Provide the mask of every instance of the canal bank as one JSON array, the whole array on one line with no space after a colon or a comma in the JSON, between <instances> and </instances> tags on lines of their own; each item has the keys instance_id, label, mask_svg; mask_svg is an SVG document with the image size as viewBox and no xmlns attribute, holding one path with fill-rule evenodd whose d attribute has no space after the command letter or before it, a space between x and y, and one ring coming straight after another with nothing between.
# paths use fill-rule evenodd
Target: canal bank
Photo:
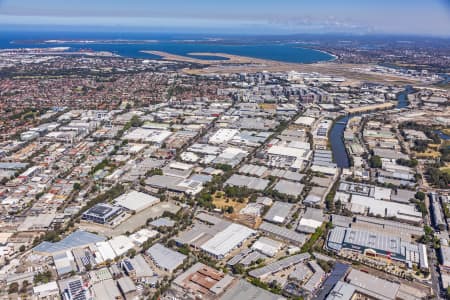
<instances>
[{"instance_id":1,"label":"canal bank","mask_svg":"<svg viewBox=\"0 0 450 300\"><path fill-rule=\"evenodd\" d=\"M341 117L335 120L330 132L329 136L329 140L331 148L333 154L333 158L335 162L339 168L349 168L351 165L351 161L344 142L344 133L347 123L355 114L349 114ZM404 90L397 94L397 103L396 108L406 108L409 104L408 95L415 92L412 86L406 86ZM360 116L364 116L366 113L361 114L357 114Z\"/></svg>"},{"instance_id":2,"label":"canal bank","mask_svg":"<svg viewBox=\"0 0 450 300\"><path fill-rule=\"evenodd\" d=\"M329 139L333 156L335 162L339 168L350 168L350 159L345 146L344 141L344 132L347 124L351 116L347 115L336 119L333 125L329 135Z\"/></svg>"}]
</instances>

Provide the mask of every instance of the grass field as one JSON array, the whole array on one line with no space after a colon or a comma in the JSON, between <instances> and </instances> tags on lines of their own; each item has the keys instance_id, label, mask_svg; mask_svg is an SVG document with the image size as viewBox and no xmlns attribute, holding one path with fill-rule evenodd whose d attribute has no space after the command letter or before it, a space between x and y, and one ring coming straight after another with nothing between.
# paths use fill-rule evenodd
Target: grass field
<instances>
[{"instance_id":1,"label":"grass field","mask_svg":"<svg viewBox=\"0 0 450 300\"><path fill-rule=\"evenodd\" d=\"M450 167L446 166L448 167L444 167L440 169L441 171L450 175Z\"/></svg>"},{"instance_id":2,"label":"grass field","mask_svg":"<svg viewBox=\"0 0 450 300\"><path fill-rule=\"evenodd\" d=\"M244 197L244 201L239 202L237 198L229 198L224 194L226 193L218 191L213 196L212 194L213 199L213 203L217 208L226 210L225 209L230 206L233 207L233 212L238 213L241 209L245 207L249 199L245 198Z\"/></svg>"},{"instance_id":3,"label":"grass field","mask_svg":"<svg viewBox=\"0 0 450 300\"><path fill-rule=\"evenodd\" d=\"M236 198L230 198L225 196L225 193L221 192L216 192L213 196L213 203L216 207L225 211L224 216L228 219L233 220L233 221L252 228L258 228L261 222L262 221L260 217L256 217L251 215L241 214L238 212L246 206L248 202L248 198L244 198L243 201L240 201ZM229 206L233 207L233 213L227 213L226 210Z\"/></svg>"},{"instance_id":4,"label":"grass field","mask_svg":"<svg viewBox=\"0 0 450 300\"><path fill-rule=\"evenodd\" d=\"M440 157L441 155L441 153L437 151L434 151L430 149L429 149L425 152L416 152L416 157L419 158L430 158L434 159Z\"/></svg>"}]
</instances>

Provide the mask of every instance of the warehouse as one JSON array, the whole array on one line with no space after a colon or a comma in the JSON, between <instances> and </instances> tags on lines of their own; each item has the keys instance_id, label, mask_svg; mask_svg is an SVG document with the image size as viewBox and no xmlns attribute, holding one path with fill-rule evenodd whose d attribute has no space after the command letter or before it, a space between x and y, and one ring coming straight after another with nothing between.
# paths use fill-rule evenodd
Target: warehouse
<instances>
[{"instance_id":1,"label":"warehouse","mask_svg":"<svg viewBox=\"0 0 450 300\"><path fill-rule=\"evenodd\" d=\"M282 169L273 169L271 170L270 171L270 175L275 177L280 178L286 179L291 181L300 182L303 178L306 175L301 173L286 170Z\"/></svg>"},{"instance_id":2,"label":"warehouse","mask_svg":"<svg viewBox=\"0 0 450 300\"><path fill-rule=\"evenodd\" d=\"M216 155L220 154L221 150L220 147L213 146L206 144L202 144L196 143L187 148L188 151L195 153L203 154L208 155Z\"/></svg>"},{"instance_id":3,"label":"warehouse","mask_svg":"<svg viewBox=\"0 0 450 300\"><path fill-rule=\"evenodd\" d=\"M190 194L194 195L201 191L203 187L202 183L194 180L189 179L185 179L177 177L164 175L155 175L150 177L145 180L145 184L150 187L159 191L163 190L167 190L170 192L178 194Z\"/></svg>"},{"instance_id":4,"label":"warehouse","mask_svg":"<svg viewBox=\"0 0 450 300\"><path fill-rule=\"evenodd\" d=\"M306 205L314 206L318 205L322 205L328 191L328 188L316 186L313 186L310 191L308 195L304 200L303 203Z\"/></svg>"},{"instance_id":5,"label":"warehouse","mask_svg":"<svg viewBox=\"0 0 450 300\"><path fill-rule=\"evenodd\" d=\"M270 275L281 271L291 267L297 264L305 261L310 258L310 253L303 253L287 257L269 264L263 267L250 271L249 274L252 277L262 279Z\"/></svg>"},{"instance_id":6,"label":"warehouse","mask_svg":"<svg viewBox=\"0 0 450 300\"><path fill-rule=\"evenodd\" d=\"M282 245L282 243L273 240L266 237L261 237L252 245L251 249L256 250L267 256L274 257L279 250L281 249Z\"/></svg>"},{"instance_id":7,"label":"warehouse","mask_svg":"<svg viewBox=\"0 0 450 300\"><path fill-rule=\"evenodd\" d=\"M91 286L92 293L96 300L97 299L122 299L122 295L115 282L113 279L108 279L103 281L102 281L95 284Z\"/></svg>"},{"instance_id":8,"label":"warehouse","mask_svg":"<svg viewBox=\"0 0 450 300\"><path fill-rule=\"evenodd\" d=\"M249 299L268 300L285 300L286 298L280 295L274 294L261 288L257 287L242 279L240 279L232 288L228 289L225 293L220 299L221 300Z\"/></svg>"},{"instance_id":9,"label":"warehouse","mask_svg":"<svg viewBox=\"0 0 450 300\"><path fill-rule=\"evenodd\" d=\"M350 251L354 251L363 254L375 257L384 257L402 262L411 267L413 263L418 265L423 269L427 269L428 265L426 249L420 244L412 244L403 240L399 237L366 231L351 229L353 228L346 228L336 227L331 230L328 236L327 243L327 248L338 252L344 249Z\"/></svg>"},{"instance_id":10,"label":"warehouse","mask_svg":"<svg viewBox=\"0 0 450 300\"><path fill-rule=\"evenodd\" d=\"M253 177L241 175L233 174L225 183L225 185L228 185L240 187L245 187L249 189L260 191L262 191L268 186L269 182L269 180L261 179Z\"/></svg>"},{"instance_id":11,"label":"warehouse","mask_svg":"<svg viewBox=\"0 0 450 300\"><path fill-rule=\"evenodd\" d=\"M242 243L250 237L256 234L256 231L244 226L237 224L233 223L227 227L223 230L217 233L216 235L201 246L201 249L210 255L218 259L224 258L229 252L238 247L242 245Z\"/></svg>"},{"instance_id":12,"label":"warehouse","mask_svg":"<svg viewBox=\"0 0 450 300\"><path fill-rule=\"evenodd\" d=\"M280 295L272 294L272 293L261 288L257 287L250 283L240 278L234 286L227 290L223 296L218 299L223 300L247 299L270 300L285 300L286 298Z\"/></svg>"},{"instance_id":13,"label":"warehouse","mask_svg":"<svg viewBox=\"0 0 450 300\"><path fill-rule=\"evenodd\" d=\"M293 230L288 229L284 227L279 226L266 222L264 222L260 225L259 230L260 230L276 239L282 240L283 241L287 241L296 245L303 245L306 240L306 235L298 233Z\"/></svg>"},{"instance_id":14,"label":"warehouse","mask_svg":"<svg viewBox=\"0 0 450 300\"><path fill-rule=\"evenodd\" d=\"M245 174L261 177L268 171L267 167L263 166L254 165L248 164L244 164L239 170L240 173Z\"/></svg>"},{"instance_id":15,"label":"warehouse","mask_svg":"<svg viewBox=\"0 0 450 300\"><path fill-rule=\"evenodd\" d=\"M183 273L174 280L172 286L173 290L177 293L179 298L188 299L192 297L192 299L212 299L222 294L235 279L234 277L216 270L199 262L198 262Z\"/></svg>"},{"instance_id":16,"label":"warehouse","mask_svg":"<svg viewBox=\"0 0 450 300\"><path fill-rule=\"evenodd\" d=\"M290 203L284 202L276 201L269 210L264 217L264 220L275 223L284 223L289 215L294 205Z\"/></svg>"},{"instance_id":17,"label":"warehouse","mask_svg":"<svg viewBox=\"0 0 450 300\"><path fill-rule=\"evenodd\" d=\"M96 223L103 224L107 223L110 221L122 212L122 208L120 207L114 206L107 204L96 204L96 205L89 209L85 212L82 215L82 220L91 221Z\"/></svg>"},{"instance_id":18,"label":"warehouse","mask_svg":"<svg viewBox=\"0 0 450 300\"><path fill-rule=\"evenodd\" d=\"M139 212L147 208L160 202L158 198L141 192L135 191L131 191L122 195L115 199L115 204L128 210L135 212Z\"/></svg>"},{"instance_id":19,"label":"warehouse","mask_svg":"<svg viewBox=\"0 0 450 300\"><path fill-rule=\"evenodd\" d=\"M294 122L296 125L300 125L308 127L312 127L312 126L316 120L315 118L308 116L301 116Z\"/></svg>"},{"instance_id":20,"label":"warehouse","mask_svg":"<svg viewBox=\"0 0 450 300\"><path fill-rule=\"evenodd\" d=\"M281 180L275 185L274 190L279 192L280 193L290 196L297 197L302 193L304 186L303 184L299 183L297 183L285 180Z\"/></svg>"},{"instance_id":21,"label":"warehouse","mask_svg":"<svg viewBox=\"0 0 450 300\"><path fill-rule=\"evenodd\" d=\"M84 247L95 244L95 243L106 240L101 236L81 230L77 230L66 237L60 241L52 243L45 241L40 244L33 249L33 251L42 254L53 254L62 252L69 251L75 248Z\"/></svg>"},{"instance_id":22,"label":"warehouse","mask_svg":"<svg viewBox=\"0 0 450 300\"><path fill-rule=\"evenodd\" d=\"M267 151L269 155L284 156L289 157L293 157L300 160L308 160L312 152L311 151L306 149L302 149L286 146L281 146L275 145L271 147Z\"/></svg>"},{"instance_id":23,"label":"warehouse","mask_svg":"<svg viewBox=\"0 0 450 300\"><path fill-rule=\"evenodd\" d=\"M378 200L374 199L374 198L356 195L352 195L351 202L349 205L352 212L364 214L366 210L371 214L376 216L378 215L384 217L395 217L398 219L413 223L420 223L423 221L421 213L416 209L414 205L402 204L390 201Z\"/></svg>"},{"instance_id":24,"label":"warehouse","mask_svg":"<svg viewBox=\"0 0 450 300\"><path fill-rule=\"evenodd\" d=\"M382 279L355 269L352 269L346 277L346 281L353 286L355 286L358 291L363 294L377 299L396 299L400 288L400 284Z\"/></svg>"},{"instance_id":25,"label":"warehouse","mask_svg":"<svg viewBox=\"0 0 450 300\"><path fill-rule=\"evenodd\" d=\"M440 261L442 262L441 267L442 268L446 270L447 272L450 271L450 247L445 245L441 245L439 249Z\"/></svg>"},{"instance_id":26,"label":"warehouse","mask_svg":"<svg viewBox=\"0 0 450 300\"><path fill-rule=\"evenodd\" d=\"M248 152L239 148L228 147L223 150L223 152L218 155L212 162L215 164L224 164L229 165L233 167L237 166L248 154Z\"/></svg>"},{"instance_id":27,"label":"warehouse","mask_svg":"<svg viewBox=\"0 0 450 300\"><path fill-rule=\"evenodd\" d=\"M162 170L164 175L169 176L177 177L185 179L189 177L192 172L193 166L193 165L177 162L173 162L165 166Z\"/></svg>"},{"instance_id":28,"label":"warehouse","mask_svg":"<svg viewBox=\"0 0 450 300\"><path fill-rule=\"evenodd\" d=\"M120 235L113 238L108 241L111 247L116 255L116 257L123 255L135 247L134 244L130 238L124 235Z\"/></svg>"},{"instance_id":29,"label":"warehouse","mask_svg":"<svg viewBox=\"0 0 450 300\"><path fill-rule=\"evenodd\" d=\"M314 233L316 229L320 227L323 223L325 219L322 209L307 208L304 214L301 218L299 223L297 227L297 231L310 234L310 233Z\"/></svg>"},{"instance_id":30,"label":"warehouse","mask_svg":"<svg viewBox=\"0 0 450 300\"><path fill-rule=\"evenodd\" d=\"M251 251L253 250L247 248L243 250L236 255L231 258L227 263L227 265L232 266L239 264L245 267L249 267L253 264L259 260L264 260L268 259L268 257L260 252L258 251Z\"/></svg>"},{"instance_id":31,"label":"warehouse","mask_svg":"<svg viewBox=\"0 0 450 300\"><path fill-rule=\"evenodd\" d=\"M136 129L132 131L122 138L125 140L140 141L151 143L160 146L162 146L164 142L168 137L172 135L172 132L164 130L158 130L142 128L136 128Z\"/></svg>"},{"instance_id":32,"label":"warehouse","mask_svg":"<svg viewBox=\"0 0 450 300\"><path fill-rule=\"evenodd\" d=\"M214 144L221 144L226 143L232 139L233 137L239 133L239 130L235 129L231 129L224 128L220 129L211 136L209 140L209 143Z\"/></svg>"},{"instance_id":33,"label":"warehouse","mask_svg":"<svg viewBox=\"0 0 450 300\"><path fill-rule=\"evenodd\" d=\"M159 243L157 243L148 249L146 253L150 256L154 263L160 268L169 272L173 272L177 268L184 263L186 256L176 251L170 249L166 247Z\"/></svg>"}]
</instances>

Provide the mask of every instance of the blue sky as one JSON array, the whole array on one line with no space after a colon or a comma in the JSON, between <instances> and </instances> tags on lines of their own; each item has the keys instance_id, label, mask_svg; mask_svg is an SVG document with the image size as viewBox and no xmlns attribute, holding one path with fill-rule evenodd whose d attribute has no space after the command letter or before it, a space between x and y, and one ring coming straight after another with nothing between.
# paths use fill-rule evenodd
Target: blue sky
<instances>
[{"instance_id":1,"label":"blue sky","mask_svg":"<svg viewBox=\"0 0 450 300\"><path fill-rule=\"evenodd\" d=\"M450 0L271 0L107 0L0 0L0 25L4 28L10 25L39 25L98 26L116 28L183 31L264 34L320 33L339 32L363 34L368 33L408 34L446 36L450 36Z\"/></svg>"}]
</instances>

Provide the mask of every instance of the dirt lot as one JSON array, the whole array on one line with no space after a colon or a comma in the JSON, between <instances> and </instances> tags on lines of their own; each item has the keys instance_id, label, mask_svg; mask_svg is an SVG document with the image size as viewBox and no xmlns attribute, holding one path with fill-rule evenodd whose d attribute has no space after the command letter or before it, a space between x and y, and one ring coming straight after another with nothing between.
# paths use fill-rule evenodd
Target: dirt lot
<instances>
[{"instance_id":1,"label":"dirt lot","mask_svg":"<svg viewBox=\"0 0 450 300\"><path fill-rule=\"evenodd\" d=\"M235 198L229 198L225 196L225 193L221 192L215 192L217 193L213 195L213 203L216 207L221 209L225 209L230 206L234 207L233 208L234 213L238 213L241 209L245 207L248 202L248 198L244 198L244 201L240 202L236 200L239 200Z\"/></svg>"},{"instance_id":2,"label":"dirt lot","mask_svg":"<svg viewBox=\"0 0 450 300\"><path fill-rule=\"evenodd\" d=\"M233 207L233 213L229 214L230 213L224 213L224 217L225 217L238 223L254 228L258 228L261 222L261 217L255 217L250 215L240 214L240 210L246 206L248 202L248 198L244 198L240 203L237 198L227 198L223 192L217 192L213 196L213 204L218 208L226 210L225 209L230 206Z\"/></svg>"}]
</instances>

